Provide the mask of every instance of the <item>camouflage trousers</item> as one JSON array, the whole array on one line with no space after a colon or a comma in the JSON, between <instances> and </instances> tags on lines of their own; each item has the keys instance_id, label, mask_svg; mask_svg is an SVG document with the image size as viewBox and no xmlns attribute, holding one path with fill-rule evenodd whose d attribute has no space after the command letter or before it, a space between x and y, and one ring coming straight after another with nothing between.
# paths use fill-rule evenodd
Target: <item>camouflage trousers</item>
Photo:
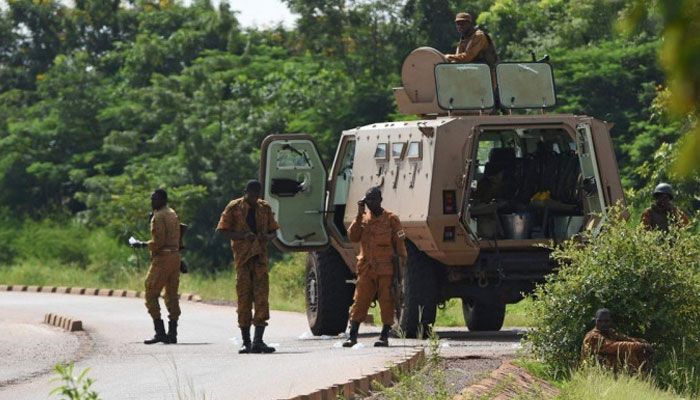
<instances>
[{"instance_id":1,"label":"camouflage trousers","mask_svg":"<svg viewBox=\"0 0 700 400\"><path fill-rule=\"evenodd\" d=\"M393 325L394 321L394 302L392 292L392 284L393 274L385 275L376 274L373 270L369 269L360 273L357 280L354 297L354 302L351 309L350 316L350 320L354 322L363 322L366 318L370 305L377 298L379 303L381 316L383 325Z\"/></svg>"},{"instance_id":2,"label":"camouflage trousers","mask_svg":"<svg viewBox=\"0 0 700 400\"><path fill-rule=\"evenodd\" d=\"M236 281L237 303L238 323L240 328L246 328L252 325L257 326L266 326L269 319L269 305L268 301L269 293L269 286L268 265L260 256L255 256L236 267L237 283ZM254 306L255 313L253 317L252 311Z\"/></svg>"},{"instance_id":3,"label":"camouflage trousers","mask_svg":"<svg viewBox=\"0 0 700 400\"><path fill-rule=\"evenodd\" d=\"M161 319L159 300L160 293L165 289L164 296L165 304L169 314L169 319L173 321L177 321L181 313L179 305L179 296L178 292L180 269L180 254L177 252L168 252L152 256L151 265L146 278L145 285L145 302L148 312L155 321Z\"/></svg>"}]
</instances>

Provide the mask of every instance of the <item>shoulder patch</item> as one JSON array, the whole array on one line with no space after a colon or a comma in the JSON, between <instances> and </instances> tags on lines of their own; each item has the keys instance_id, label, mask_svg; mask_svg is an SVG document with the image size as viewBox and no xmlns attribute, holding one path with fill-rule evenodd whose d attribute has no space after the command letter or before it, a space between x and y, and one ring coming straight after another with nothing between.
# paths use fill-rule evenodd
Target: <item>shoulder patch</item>
<instances>
[{"instance_id":1,"label":"shoulder patch","mask_svg":"<svg viewBox=\"0 0 700 400\"><path fill-rule=\"evenodd\" d=\"M405 239L405 237L406 235L404 230L402 229L397 232L397 236L401 239Z\"/></svg>"}]
</instances>

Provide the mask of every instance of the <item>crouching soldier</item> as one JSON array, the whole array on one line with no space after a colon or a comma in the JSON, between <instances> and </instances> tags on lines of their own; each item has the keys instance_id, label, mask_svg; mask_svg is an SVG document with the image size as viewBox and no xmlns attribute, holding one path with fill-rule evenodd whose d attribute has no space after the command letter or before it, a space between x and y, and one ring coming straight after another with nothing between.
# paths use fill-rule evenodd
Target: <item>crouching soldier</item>
<instances>
[{"instance_id":1,"label":"crouching soldier","mask_svg":"<svg viewBox=\"0 0 700 400\"><path fill-rule=\"evenodd\" d=\"M654 351L651 345L642 339L630 337L617 332L612 327L611 312L607 309L600 309L596 312L595 327L584 336L581 356L584 361L592 359L604 367L610 368L616 372L626 368L631 372L648 371L652 366Z\"/></svg>"},{"instance_id":2,"label":"crouching soldier","mask_svg":"<svg viewBox=\"0 0 700 400\"><path fill-rule=\"evenodd\" d=\"M237 280L236 284L238 323L241 331L243 344L238 353L271 353L276 350L263 342L263 335L269 319L269 289L267 243L275 237L278 226L270 206L259 198L263 187L258 180L250 180L247 185L243 197L233 200L225 207L216 230L230 241L235 263ZM251 344L250 329L251 324L255 326L254 340ZM251 314L254 305L255 315Z\"/></svg>"},{"instance_id":3,"label":"crouching soldier","mask_svg":"<svg viewBox=\"0 0 700 400\"><path fill-rule=\"evenodd\" d=\"M168 207L168 199L167 192L162 189L156 189L151 196L151 203L153 211L150 223L151 239L147 242L137 241L131 243L133 247L141 248L148 247L151 257L151 264L145 282L145 301L146 307L154 322L155 336L151 339L145 340L144 344L167 343L177 343L177 331L178 319L181 313L179 305L179 297L178 293L181 258L180 257L180 223L177 215L174 210ZM160 311L159 299L162 289L165 289L164 298L166 307L169 313L169 326L166 334Z\"/></svg>"},{"instance_id":4,"label":"crouching soldier","mask_svg":"<svg viewBox=\"0 0 700 400\"><path fill-rule=\"evenodd\" d=\"M360 323L365 320L370 305L377 297L380 307L383 326L379 339L374 345L379 348L388 346L388 336L394 321L394 302L392 294L392 285L395 257L398 257L398 263L402 266L407 257L404 235L399 218L394 214L381 207L382 197L379 187L373 187L368 190L364 198L358 202L358 212L357 216L348 229L348 236L351 241L360 243L360 251L357 268L358 274L353 304L350 317L350 331L348 340L343 343L343 347L351 347L357 343L357 337ZM369 209L369 213L365 214L365 208Z\"/></svg>"}]
</instances>

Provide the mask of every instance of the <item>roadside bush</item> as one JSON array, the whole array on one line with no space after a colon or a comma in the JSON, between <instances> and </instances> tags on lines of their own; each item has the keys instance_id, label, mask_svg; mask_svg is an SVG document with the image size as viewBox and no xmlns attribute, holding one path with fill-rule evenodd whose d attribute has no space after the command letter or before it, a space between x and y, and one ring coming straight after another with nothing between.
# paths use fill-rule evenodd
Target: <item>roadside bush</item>
<instances>
[{"instance_id":1,"label":"roadside bush","mask_svg":"<svg viewBox=\"0 0 700 400\"><path fill-rule=\"evenodd\" d=\"M87 266L90 260L90 251L85 245L85 241L92 234L84 227L67 219L47 220L39 221L25 220L14 242L14 248L16 252L16 257L25 260L33 259L38 261L47 262L55 261L64 264L72 264L82 267Z\"/></svg>"},{"instance_id":2,"label":"roadside bush","mask_svg":"<svg viewBox=\"0 0 700 400\"><path fill-rule=\"evenodd\" d=\"M700 371L700 299L700 239L688 229L677 230L669 234L645 231L638 226L624 222L618 209L609 214L609 220L600 234L590 240L586 246L570 241L555 249L552 255L560 265L559 272L548 277L546 283L536 288L531 309L533 328L526 339L534 356L547 364L552 375L559 378L567 374L579 359L582 340L585 334L593 326L592 319L596 309L605 307L611 310L616 328L623 333L647 339L657 350L656 379L664 386L672 386L679 392L691 390L698 377L696 371ZM679 371L683 371L684 379L672 378Z\"/></svg>"}]
</instances>

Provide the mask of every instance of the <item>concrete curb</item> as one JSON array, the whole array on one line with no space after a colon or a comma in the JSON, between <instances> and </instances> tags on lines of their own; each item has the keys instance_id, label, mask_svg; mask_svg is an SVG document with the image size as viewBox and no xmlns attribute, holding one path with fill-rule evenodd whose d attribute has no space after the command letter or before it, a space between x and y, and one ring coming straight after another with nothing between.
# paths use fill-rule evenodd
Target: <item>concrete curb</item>
<instances>
[{"instance_id":1,"label":"concrete curb","mask_svg":"<svg viewBox=\"0 0 700 400\"><path fill-rule=\"evenodd\" d=\"M335 400L340 397L347 400L365 397L370 394L372 387L378 384L384 386L389 386L398 380L400 373L406 373L415 369L425 358L425 349L420 349L415 351L412 355L401 359L386 369L373 372L356 379L352 379L344 383L337 384L324 388L316 390L311 393L281 400Z\"/></svg>"},{"instance_id":2,"label":"concrete curb","mask_svg":"<svg viewBox=\"0 0 700 400\"><path fill-rule=\"evenodd\" d=\"M68 287L25 285L12 285L0 284L0 292L6 291L9 292L23 292L46 293L71 294L78 295L84 295L108 297L144 298L144 291L139 291L118 289L96 288ZM180 301L202 302L201 296L191 293L181 293L179 296Z\"/></svg>"},{"instance_id":3,"label":"concrete curb","mask_svg":"<svg viewBox=\"0 0 700 400\"><path fill-rule=\"evenodd\" d=\"M69 332L83 331L82 321L63 316L51 313L47 313L44 318L44 323L63 329Z\"/></svg>"}]
</instances>

